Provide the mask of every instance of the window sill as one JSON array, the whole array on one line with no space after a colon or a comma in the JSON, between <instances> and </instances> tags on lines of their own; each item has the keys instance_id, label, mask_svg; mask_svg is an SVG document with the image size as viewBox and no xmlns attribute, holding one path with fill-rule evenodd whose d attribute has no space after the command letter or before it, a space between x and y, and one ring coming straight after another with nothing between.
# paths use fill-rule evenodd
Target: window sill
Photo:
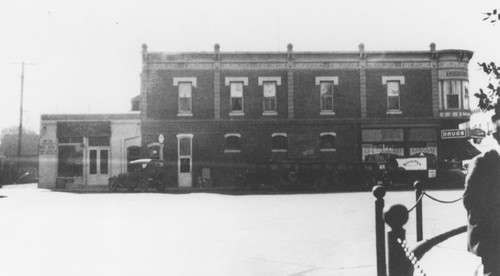
<instances>
[{"instance_id":1,"label":"window sill","mask_svg":"<svg viewBox=\"0 0 500 276\"><path fill-rule=\"evenodd\" d=\"M288 152L288 150L286 149L272 149L272 151L270 152L277 153L281 153Z\"/></svg>"},{"instance_id":2,"label":"window sill","mask_svg":"<svg viewBox=\"0 0 500 276\"><path fill-rule=\"evenodd\" d=\"M329 116L334 115L335 115L335 112L333 111L322 111L321 110L320 115L331 115Z\"/></svg>"},{"instance_id":3,"label":"window sill","mask_svg":"<svg viewBox=\"0 0 500 276\"><path fill-rule=\"evenodd\" d=\"M239 153L242 151L240 150L224 150L224 153Z\"/></svg>"},{"instance_id":4,"label":"window sill","mask_svg":"<svg viewBox=\"0 0 500 276\"><path fill-rule=\"evenodd\" d=\"M261 114L264 116L276 116L279 114L275 111L266 111Z\"/></svg>"},{"instance_id":5,"label":"window sill","mask_svg":"<svg viewBox=\"0 0 500 276\"><path fill-rule=\"evenodd\" d=\"M180 117L191 117L194 115L191 113L178 113L177 116Z\"/></svg>"},{"instance_id":6,"label":"window sill","mask_svg":"<svg viewBox=\"0 0 500 276\"><path fill-rule=\"evenodd\" d=\"M320 149L320 152L336 152L336 149Z\"/></svg>"},{"instance_id":7,"label":"window sill","mask_svg":"<svg viewBox=\"0 0 500 276\"><path fill-rule=\"evenodd\" d=\"M386 114L391 115L401 115L402 113L402 111L400 110L388 110L386 113Z\"/></svg>"},{"instance_id":8,"label":"window sill","mask_svg":"<svg viewBox=\"0 0 500 276\"><path fill-rule=\"evenodd\" d=\"M229 116L244 116L245 115L244 112L233 112L235 111L231 112L230 111Z\"/></svg>"}]
</instances>

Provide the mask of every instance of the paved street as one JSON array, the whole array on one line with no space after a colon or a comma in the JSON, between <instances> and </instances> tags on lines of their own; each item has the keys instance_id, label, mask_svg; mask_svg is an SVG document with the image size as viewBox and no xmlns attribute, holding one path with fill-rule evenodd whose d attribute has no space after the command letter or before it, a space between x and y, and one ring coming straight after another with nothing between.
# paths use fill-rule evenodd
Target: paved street
<instances>
[{"instance_id":1,"label":"paved street","mask_svg":"<svg viewBox=\"0 0 500 276\"><path fill-rule=\"evenodd\" d=\"M0 275L205 275L376 275L374 219L374 198L370 192L291 195L242 195L238 196L200 193L192 194L119 193L115 194L74 194L37 189L34 184L5 187L0 190L0 200ZM465 252L465 235L462 234L443 243L428 253L421 262L428 275L471 275L479 263L477 259ZM424 202L424 237L429 237L465 224L465 212L461 203L447 204L435 203L426 198ZM386 197L386 207L399 202L411 207L414 197L413 192L389 192ZM461 190L451 191L430 191L432 195L448 201L461 196ZM407 226L407 235L410 246L415 240L414 211Z\"/></svg>"}]
</instances>

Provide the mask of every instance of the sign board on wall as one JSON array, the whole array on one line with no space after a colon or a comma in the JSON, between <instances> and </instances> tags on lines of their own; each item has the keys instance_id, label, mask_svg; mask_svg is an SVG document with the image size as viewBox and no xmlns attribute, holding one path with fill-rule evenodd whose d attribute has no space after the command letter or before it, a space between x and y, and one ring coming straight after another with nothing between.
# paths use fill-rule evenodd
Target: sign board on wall
<instances>
[{"instance_id":1,"label":"sign board on wall","mask_svg":"<svg viewBox=\"0 0 500 276\"><path fill-rule=\"evenodd\" d=\"M425 157L411 157L409 158L396 158L397 164L398 162L398 167L403 168L408 171L418 171L427 170L427 158Z\"/></svg>"},{"instance_id":2,"label":"sign board on wall","mask_svg":"<svg viewBox=\"0 0 500 276\"><path fill-rule=\"evenodd\" d=\"M465 129L443 129L445 130L441 130L441 138L444 139L464 138L466 138L467 137Z\"/></svg>"},{"instance_id":3,"label":"sign board on wall","mask_svg":"<svg viewBox=\"0 0 500 276\"><path fill-rule=\"evenodd\" d=\"M52 155L57 154L57 147L55 142L51 139L43 139L39 145L39 154L42 155Z\"/></svg>"}]
</instances>

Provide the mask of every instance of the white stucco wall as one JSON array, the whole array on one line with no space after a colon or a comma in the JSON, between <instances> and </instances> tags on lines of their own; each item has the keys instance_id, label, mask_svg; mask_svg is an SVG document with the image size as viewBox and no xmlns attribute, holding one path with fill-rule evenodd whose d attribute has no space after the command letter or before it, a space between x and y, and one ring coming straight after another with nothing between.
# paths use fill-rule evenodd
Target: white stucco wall
<instances>
[{"instance_id":1,"label":"white stucco wall","mask_svg":"<svg viewBox=\"0 0 500 276\"><path fill-rule=\"evenodd\" d=\"M127 164L127 148L131 146L141 146L141 141L140 120L124 120L122 121L111 121L111 158L110 175L113 176L122 173L126 172Z\"/></svg>"},{"instance_id":2,"label":"white stucco wall","mask_svg":"<svg viewBox=\"0 0 500 276\"><path fill-rule=\"evenodd\" d=\"M109 176L114 176L127 171L127 148L131 146L141 146L141 142L140 119L115 119L111 120L110 159ZM58 118L51 120L42 120L41 125L41 136L39 142L39 180L38 187L50 189L56 188L56 183L58 172L58 161L57 126ZM89 183L88 170L88 139L84 138L84 145L85 148L83 157L84 168L83 177L78 178L79 180L73 183L77 185L87 185L91 184L96 185L107 185L107 178L105 183ZM82 117L82 121L88 118Z\"/></svg>"},{"instance_id":3,"label":"white stucco wall","mask_svg":"<svg viewBox=\"0 0 500 276\"><path fill-rule=\"evenodd\" d=\"M39 177L38 188L45 188L50 189L55 188L57 173L57 137L56 133L57 125L56 121L42 121L41 124L39 144Z\"/></svg>"}]
</instances>

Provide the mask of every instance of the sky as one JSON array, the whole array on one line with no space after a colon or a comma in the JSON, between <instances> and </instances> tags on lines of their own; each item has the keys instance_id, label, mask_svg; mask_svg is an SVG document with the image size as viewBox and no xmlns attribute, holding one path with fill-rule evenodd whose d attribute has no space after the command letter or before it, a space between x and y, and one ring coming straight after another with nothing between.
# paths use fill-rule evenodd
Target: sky
<instances>
[{"instance_id":1,"label":"sky","mask_svg":"<svg viewBox=\"0 0 500 276\"><path fill-rule=\"evenodd\" d=\"M80 1L58 0L20 0L0 2L0 33L3 37L0 48L0 129L19 125L21 80L21 62L26 62L24 73L24 101L23 126L38 132L41 114L90 113L121 113L130 111L130 99L140 94L141 46L145 42L151 51L177 52L182 51L213 51L213 44L219 43L222 51L286 51L286 45L292 42L295 51L357 51L359 43L364 43L366 51L428 50L431 42L436 43L437 49L467 49L475 52L469 67L471 92L475 92L488 81L478 69L477 62L494 61L500 62L500 23L493 25L483 21L484 13L500 7L499 1L446 0L442 1L363 0L311 0L307 1L265 0L242 1L238 0L184 0L180 1L154 0L94 0Z\"/></svg>"}]
</instances>

